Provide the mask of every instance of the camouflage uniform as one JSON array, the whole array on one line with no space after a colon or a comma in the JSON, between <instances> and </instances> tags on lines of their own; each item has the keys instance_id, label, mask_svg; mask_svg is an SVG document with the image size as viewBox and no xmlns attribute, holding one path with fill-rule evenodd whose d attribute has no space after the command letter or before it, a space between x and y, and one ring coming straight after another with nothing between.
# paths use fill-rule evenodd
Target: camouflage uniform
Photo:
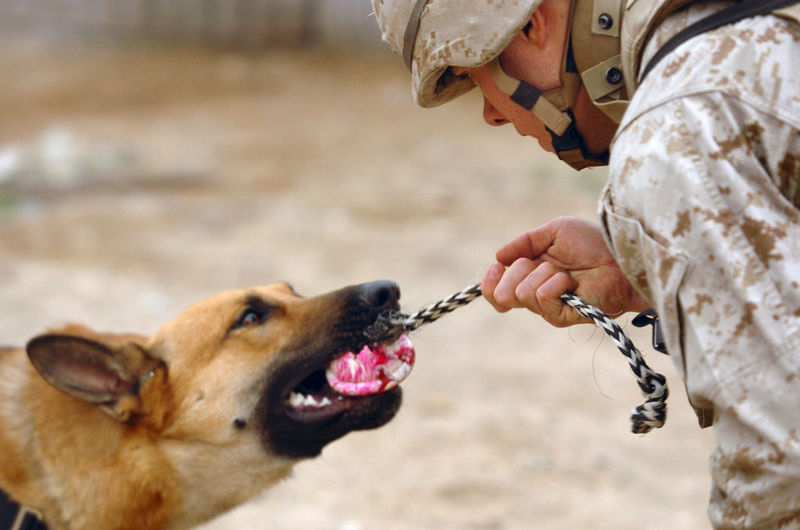
<instances>
[{"instance_id":1,"label":"camouflage uniform","mask_svg":"<svg viewBox=\"0 0 800 530\"><path fill-rule=\"evenodd\" d=\"M704 427L713 423L718 446L711 458L712 488L709 516L714 527L800 527L800 250L800 25L772 15L748 19L689 40L662 61L637 88L612 145L609 182L600 201L600 213L609 245L626 275L654 305L663 322L667 347L686 384L688 395ZM661 24L645 49L643 65L664 41L691 22L731 2L708 2L678 11Z\"/></svg>"}]
</instances>

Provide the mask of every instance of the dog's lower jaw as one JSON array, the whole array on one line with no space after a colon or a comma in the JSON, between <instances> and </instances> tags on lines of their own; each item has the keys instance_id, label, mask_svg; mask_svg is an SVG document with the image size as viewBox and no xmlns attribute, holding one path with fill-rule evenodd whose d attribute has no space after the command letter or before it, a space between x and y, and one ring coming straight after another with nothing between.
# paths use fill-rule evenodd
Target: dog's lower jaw
<instances>
[{"instance_id":1,"label":"dog's lower jaw","mask_svg":"<svg viewBox=\"0 0 800 530\"><path fill-rule=\"evenodd\" d=\"M295 459L313 458L320 454L325 446L353 431L375 429L389 422L399 410L402 400L402 389L396 388L378 395L352 398L358 405L349 410L322 422L301 423L289 417L284 411L275 405L283 401L265 396L256 408L256 414L261 424L261 437L265 450L284 457Z\"/></svg>"}]
</instances>

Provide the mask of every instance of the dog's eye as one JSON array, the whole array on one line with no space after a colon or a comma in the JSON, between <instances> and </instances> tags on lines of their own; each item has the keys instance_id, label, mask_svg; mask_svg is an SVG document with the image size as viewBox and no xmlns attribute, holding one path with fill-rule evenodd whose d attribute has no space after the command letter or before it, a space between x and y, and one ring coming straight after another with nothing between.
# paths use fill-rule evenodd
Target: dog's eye
<instances>
[{"instance_id":1,"label":"dog's eye","mask_svg":"<svg viewBox=\"0 0 800 530\"><path fill-rule=\"evenodd\" d=\"M242 311L230 327L231 331L241 327L248 327L257 326L265 323L276 311L280 311L281 306L269 300L266 300L254 294L250 294L243 300Z\"/></svg>"},{"instance_id":2,"label":"dog's eye","mask_svg":"<svg viewBox=\"0 0 800 530\"><path fill-rule=\"evenodd\" d=\"M253 325L259 323L261 320L261 315L254 311L250 310L243 314L241 321L241 325Z\"/></svg>"},{"instance_id":3,"label":"dog's eye","mask_svg":"<svg viewBox=\"0 0 800 530\"><path fill-rule=\"evenodd\" d=\"M237 328L241 327L259 325L265 320L267 313L250 308L244 310L232 327Z\"/></svg>"}]
</instances>

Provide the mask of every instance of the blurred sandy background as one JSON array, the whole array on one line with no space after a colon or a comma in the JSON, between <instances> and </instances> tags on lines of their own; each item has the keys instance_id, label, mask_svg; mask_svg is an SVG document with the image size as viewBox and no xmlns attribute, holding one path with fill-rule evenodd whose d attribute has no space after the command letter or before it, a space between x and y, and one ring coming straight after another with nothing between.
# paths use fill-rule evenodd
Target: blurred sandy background
<instances>
[{"instance_id":1,"label":"blurred sandy background","mask_svg":"<svg viewBox=\"0 0 800 530\"><path fill-rule=\"evenodd\" d=\"M0 342L20 345L39 332L68 321L79 321L101 330L152 333L189 304L224 289L289 280L302 294L313 295L350 284L388 277L401 284L404 310L413 311L479 279L499 246L523 230L565 213L592 219L604 171L574 173L509 127L493 130L482 122L477 93L435 110L416 109L410 100L408 75L398 60L381 53L348 53L323 46L242 48L208 45L52 41L16 36L0 45ZM699 430L670 360L648 348L649 332L630 330L652 367L667 375L672 388L667 425L643 437L630 434L628 414L642 400L625 360L608 339L589 325L557 330L523 311L499 316L481 299L415 334L419 363L405 385L405 402L396 420L380 430L354 433L329 446L320 458L299 464L292 478L204 529L309 529L704 528L711 433ZM631 314L618 319L628 329Z\"/></svg>"}]
</instances>

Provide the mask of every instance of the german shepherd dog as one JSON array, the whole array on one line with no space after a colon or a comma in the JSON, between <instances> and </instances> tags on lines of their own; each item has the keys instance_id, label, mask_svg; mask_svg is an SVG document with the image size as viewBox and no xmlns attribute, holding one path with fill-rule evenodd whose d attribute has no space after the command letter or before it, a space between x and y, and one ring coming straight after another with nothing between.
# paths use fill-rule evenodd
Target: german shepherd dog
<instances>
[{"instance_id":1,"label":"german shepherd dog","mask_svg":"<svg viewBox=\"0 0 800 530\"><path fill-rule=\"evenodd\" d=\"M76 324L32 338L25 348L0 348L0 488L17 502L40 512L50 529L188 529L237 506L288 475L295 462L318 455L325 445L354 430L372 429L387 423L399 409L402 394L398 386L369 395L342 395L331 388L325 369L345 352L360 351L367 343L364 332L383 312L398 309L399 290L393 282L381 281L344 288L315 298L302 298L287 284L228 291L191 306L152 337L101 334Z\"/></svg>"}]
</instances>

